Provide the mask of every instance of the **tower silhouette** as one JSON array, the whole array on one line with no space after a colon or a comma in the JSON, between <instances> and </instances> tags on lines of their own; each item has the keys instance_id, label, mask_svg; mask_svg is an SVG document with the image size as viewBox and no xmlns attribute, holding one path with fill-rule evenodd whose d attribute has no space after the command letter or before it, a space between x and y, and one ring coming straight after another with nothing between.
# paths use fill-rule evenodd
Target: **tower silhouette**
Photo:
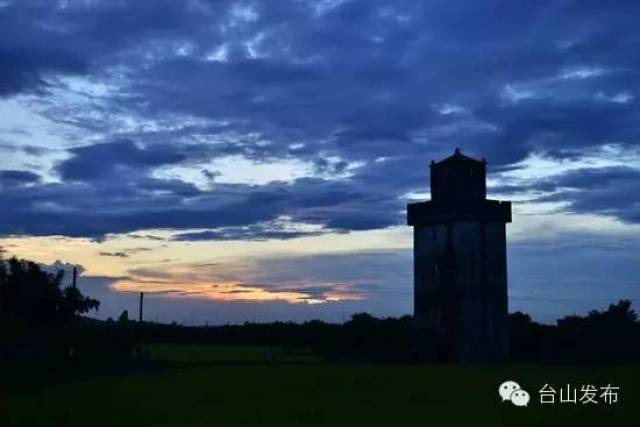
<instances>
[{"instance_id":1,"label":"tower silhouette","mask_svg":"<svg viewBox=\"0 0 640 427\"><path fill-rule=\"evenodd\" d=\"M468 363L506 360L508 349L508 323L506 240L505 226L511 219L511 203L486 199L486 162L465 156L457 148L453 155L439 162L432 162L430 166L431 184L431 200L407 205L407 224L414 227L414 314L418 336L418 348L423 355L432 360Z\"/></svg>"}]
</instances>

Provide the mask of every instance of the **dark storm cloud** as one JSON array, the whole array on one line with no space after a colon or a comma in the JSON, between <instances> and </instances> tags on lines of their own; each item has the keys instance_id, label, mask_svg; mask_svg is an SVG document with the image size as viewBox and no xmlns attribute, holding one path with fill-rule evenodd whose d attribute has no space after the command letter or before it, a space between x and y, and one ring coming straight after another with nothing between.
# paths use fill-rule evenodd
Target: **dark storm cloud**
<instances>
[{"instance_id":1,"label":"dark storm cloud","mask_svg":"<svg viewBox=\"0 0 640 427\"><path fill-rule=\"evenodd\" d=\"M213 240L217 241L230 240L262 241L271 239L280 240L285 240L317 235L322 233L317 231L313 232L278 229L273 229L267 226L252 225L245 227L233 227L189 233L179 233L174 236L174 240L183 241L194 241Z\"/></svg>"},{"instance_id":2,"label":"dark storm cloud","mask_svg":"<svg viewBox=\"0 0 640 427\"><path fill-rule=\"evenodd\" d=\"M155 167L178 163L186 158L181 154L163 146L156 146L148 148L140 148L131 141L125 140L78 147L70 150L72 157L62 162L57 169L64 181L89 181L99 179L116 179L121 178L113 175L128 175L132 173L149 171Z\"/></svg>"},{"instance_id":3,"label":"dark storm cloud","mask_svg":"<svg viewBox=\"0 0 640 427\"><path fill-rule=\"evenodd\" d=\"M638 2L618 2L615 6L582 1L519 3L508 0L486 3L467 1L224 2L143 0L126 2L13 2L0 7L0 54L0 94L9 95L55 86L57 76L72 75L108 80L114 89L104 101L104 115L97 119L73 104L48 111L49 117L100 131L104 141L73 148L55 170L63 183L37 183L19 190L3 185L2 196L9 208L0 214L2 234L58 234L94 237L151 228L198 228L210 231L182 234L178 239L293 238L299 233L260 226L284 215L323 227L324 231L368 230L402 223L406 194L427 189L427 160L448 155L456 145L476 157L486 157L494 170L506 170L533 152L544 151L551 157L562 158L613 142L632 149L640 140L640 77L640 43L636 20L640 10ZM258 162L296 159L311 165L318 177L256 185L219 184L225 178L202 166L209 160L238 154ZM638 185L637 178L627 178L617 186L559 191L553 197L569 202L574 211L612 214L628 221L638 221L637 206L618 196ZM177 179L159 179L154 173L158 167L197 166L212 184L207 190ZM130 116L172 125L125 130L109 117ZM573 179L591 179L583 174Z\"/></svg>"},{"instance_id":4,"label":"dark storm cloud","mask_svg":"<svg viewBox=\"0 0 640 427\"><path fill-rule=\"evenodd\" d=\"M70 49L69 38L64 36L61 32L44 28L38 18L43 18L40 14L44 8L35 4L27 5L22 2L16 2L0 6L0 96L38 88L45 85L45 77L47 73L63 73L76 74L86 72L88 64L86 58Z\"/></svg>"},{"instance_id":5,"label":"dark storm cloud","mask_svg":"<svg viewBox=\"0 0 640 427\"><path fill-rule=\"evenodd\" d=\"M20 188L3 188L3 200L12 208L0 211L0 232L5 235L62 235L102 239L106 234L132 232L140 229L163 228L183 229L194 228L224 228L215 235L210 232L198 235L188 234L179 239L227 239L233 236L258 239L275 238L286 238L315 234L319 231L305 233L274 229L262 224L287 214L294 221L318 224L326 231L345 231L377 228L400 221L403 202L400 198L394 199L352 181L328 181L320 179L302 178L289 183L275 182L266 185L218 184L205 191L180 181L156 179L128 173L120 177L113 173L100 180L85 182L49 183Z\"/></svg>"},{"instance_id":6,"label":"dark storm cloud","mask_svg":"<svg viewBox=\"0 0 640 427\"><path fill-rule=\"evenodd\" d=\"M4 2L0 8L0 95L9 95L24 91L47 88L49 79L57 75L80 75L95 72L104 64L118 59L123 52L150 41L163 41L180 40L192 28L203 28L209 18L187 3L165 0L143 0L131 2L112 2L52 1L29 0ZM228 2L218 2L220 11L227 7ZM211 6L208 13L215 13Z\"/></svg>"},{"instance_id":7,"label":"dark storm cloud","mask_svg":"<svg viewBox=\"0 0 640 427\"><path fill-rule=\"evenodd\" d=\"M624 167L609 167L598 169L579 169L562 175L550 183L558 189L556 193L541 198L542 201L567 201L570 205L570 210L580 213L596 213L614 216L624 221L632 223L640 223L640 169Z\"/></svg>"},{"instance_id":8,"label":"dark storm cloud","mask_svg":"<svg viewBox=\"0 0 640 427\"><path fill-rule=\"evenodd\" d=\"M624 142L635 145L640 134L640 103L634 100L626 103L609 102L596 99L589 99L588 92L584 96L573 99L534 99L521 101L516 105L496 105L479 109L477 114L489 122L502 122L500 134L489 145L495 155L491 158L498 163L521 159L534 148L562 158L564 157L558 149L567 150L578 150L597 146L607 142ZM596 97L597 90L592 90L591 96Z\"/></svg>"},{"instance_id":9,"label":"dark storm cloud","mask_svg":"<svg viewBox=\"0 0 640 427\"><path fill-rule=\"evenodd\" d=\"M540 123L530 117L546 111L548 99L514 118L503 116L509 108L487 115L488 123L498 126L498 134L475 135L455 129L461 124L438 116L429 106L439 102L460 102L484 120L484 104L495 106L501 102L498 96L506 83L529 84L559 75L564 67L585 62L584 49L574 54L575 47L562 48L557 45L568 40L583 43L597 28L590 31L589 16L572 16L585 29L574 35L563 28L570 11L541 4L534 10L521 11L508 4L501 4L492 9L434 3L431 7L411 3L385 9L384 5L349 2L319 17L299 12L285 30L275 30L262 42L265 53L288 61L289 73L294 74L300 68L316 70L301 81L283 82L274 77L268 88L264 87L263 73L237 72L248 67L259 71L271 57L247 60L246 55L234 61L207 63L192 57L179 64L158 62L148 73L160 83L144 94L154 97L156 108L179 108L194 114L231 118L247 117L272 139L301 131L305 137L334 136L334 148L347 157L364 158L385 154L414 154L419 148L409 142L411 132L424 127L432 127L433 139L443 139L439 132L441 126L452 126L445 141L478 137L466 145L480 145L480 152L491 151L492 157L502 162L516 161L528 153L526 138ZM195 76L188 87L173 88L168 83L177 73ZM271 28L269 11L259 10L265 15L253 25L256 29ZM628 78L599 83L599 90L620 87ZM550 123L553 131L579 130L582 124L568 122L564 128ZM592 83L583 81L576 90L589 97ZM622 63L594 49L606 61L603 66L614 66ZM180 103L169 102L177 92L185 95L197 92L198 96L183 96ZM227 84L216 86L208 84L210 74ZM496 11L510 18L501 23L495 15ZM581 106L584 100L576 99L568 108ZM223 98L228 102L210 103L215 98ZM299 62L310 57L311 65ZM278 48L284 44L287 48L286 53ZM493 142L497 136L507 141Z\"/></svg>"},{"instance_id":10,"label":"dark storm cloud","mask_svg":"<svg viewBox=\"0 0 640 427\"><path fill-rule=\"evenodd\" d=\"M640 177L640 169L625 167L604 167L602 168L583 168L570 171L555 178L549 181L559 188L566 187L575 189L592 190L596 190L602 187L614 188L624 182L636 182Z\"/></svg>"},{"instance_id":11,"label":"dark storm cloud","mask_svg":"<svg viewBox=\"0 0 640 427\"><path fill-rule=\"evenodd\" d=\"M533 191L538 194L530 196L529 202L563 202L567 204L566 210L577 213L593 213L612 216L629 223L640 223L640 194L638 190L640 186L640 169L631 167L620 166L596 167L574 169L548 178L515 185L498 185L490 188L491 192L503 195L511 195Z\"/></svg>"},{"instance_id":12,"label":"dark storm cloud","mask_svg":"<svg viewBox=\"0 0 640 427\"><path fill-rule=\"evenodd\" d=\"M27 171L11 170L2 170L0 173L0 186L4 187L7 186L16 186L36 183L40 181L40 176L32 172Z\"/></svg>"}]
</instances>

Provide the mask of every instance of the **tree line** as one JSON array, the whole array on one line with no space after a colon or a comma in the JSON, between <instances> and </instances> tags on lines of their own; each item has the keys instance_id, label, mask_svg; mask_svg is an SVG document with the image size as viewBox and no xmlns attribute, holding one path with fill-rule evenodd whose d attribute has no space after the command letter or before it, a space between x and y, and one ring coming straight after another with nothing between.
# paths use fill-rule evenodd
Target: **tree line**
<instances>
[{"instance_id":1,"label":"tree line","mask_svg":"<svg viewBox=\"0 0 640 427\"><path fill-rule=\"evenodd\" d=\"M311 349L329 362L354 361L395 362L408 363L416 361L416 338L412 316L377 318L366 313L355 314L344 324L329 323L317 320L300 323L287 322L251 323L202 327L130 321L125 310L118 320L101 321L82 316L99 307L99 301L85 296L74 286L63 287L64 272L50 273L34 262L12 258L0 261L0 362L47 361L58 365L66 363L75 366L82 362L111 364L115 360L124 362L147 360L149 355L141 349L140 343L156 342L224 345L265 345L282 347L285 351L303 348ZM593 310L585 316L572 315L559 319L555 325L546 325L535 322L525 313L517 312L509 316L511 354L510 363L595 363L640 361L640 324L629 300L622 300L601 311Z\"/></svg>"}]
</instances>

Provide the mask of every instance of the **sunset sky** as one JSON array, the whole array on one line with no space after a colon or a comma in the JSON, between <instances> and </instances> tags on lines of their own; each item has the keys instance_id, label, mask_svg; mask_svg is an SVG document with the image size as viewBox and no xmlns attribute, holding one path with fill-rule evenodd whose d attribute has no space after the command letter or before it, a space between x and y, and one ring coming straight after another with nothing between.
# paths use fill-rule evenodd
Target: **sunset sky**
<instances>
[{"instance_id":1,"label":"sunset sky","mask_svg":"<svg viewBox=\"0 0 640 427\"><path fill-rule=\"evenodd\" d=\"M343 320L358 311L394 316L412 313L412 230L406 224L406 203L429 198L429 162L450 155L455 148L489 162L489 196L513 202L513 223L508 224L509 311L524 310L539 322L604 306L621 298L640 299L640 1L417 1L279 0L275 1L137 0L0 1L0 245L4 257L16 255L57 268L81 267L80 289L102 301L98 318L117 317L123 309L136 312L138 291L147 292L146 319L194 324L278 320Z\"/></svg>"}]
</instances>

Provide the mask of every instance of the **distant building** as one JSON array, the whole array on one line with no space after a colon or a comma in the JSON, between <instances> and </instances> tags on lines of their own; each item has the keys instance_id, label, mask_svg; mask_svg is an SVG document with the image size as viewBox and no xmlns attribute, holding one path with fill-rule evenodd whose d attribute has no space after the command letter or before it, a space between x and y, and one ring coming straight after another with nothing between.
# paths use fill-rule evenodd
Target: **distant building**
<instances>
[{"instance_id":1,"label":"distant building","mask_svg":"<svg viewBox=\"0 0 640 427\"><path fill-rule=\"evenodd\" d=\"M414 313L418 334L418 349L432 360L467 363L504 361L508 354L508 314L506 243L505 224L511 221L511 203L486 199L486 162L465 156L457 148L453 155L439 162L432 162L430 167L431 183L431 201L408 204L408 224L414 227Z\"/></svg>"}]
</instances>

